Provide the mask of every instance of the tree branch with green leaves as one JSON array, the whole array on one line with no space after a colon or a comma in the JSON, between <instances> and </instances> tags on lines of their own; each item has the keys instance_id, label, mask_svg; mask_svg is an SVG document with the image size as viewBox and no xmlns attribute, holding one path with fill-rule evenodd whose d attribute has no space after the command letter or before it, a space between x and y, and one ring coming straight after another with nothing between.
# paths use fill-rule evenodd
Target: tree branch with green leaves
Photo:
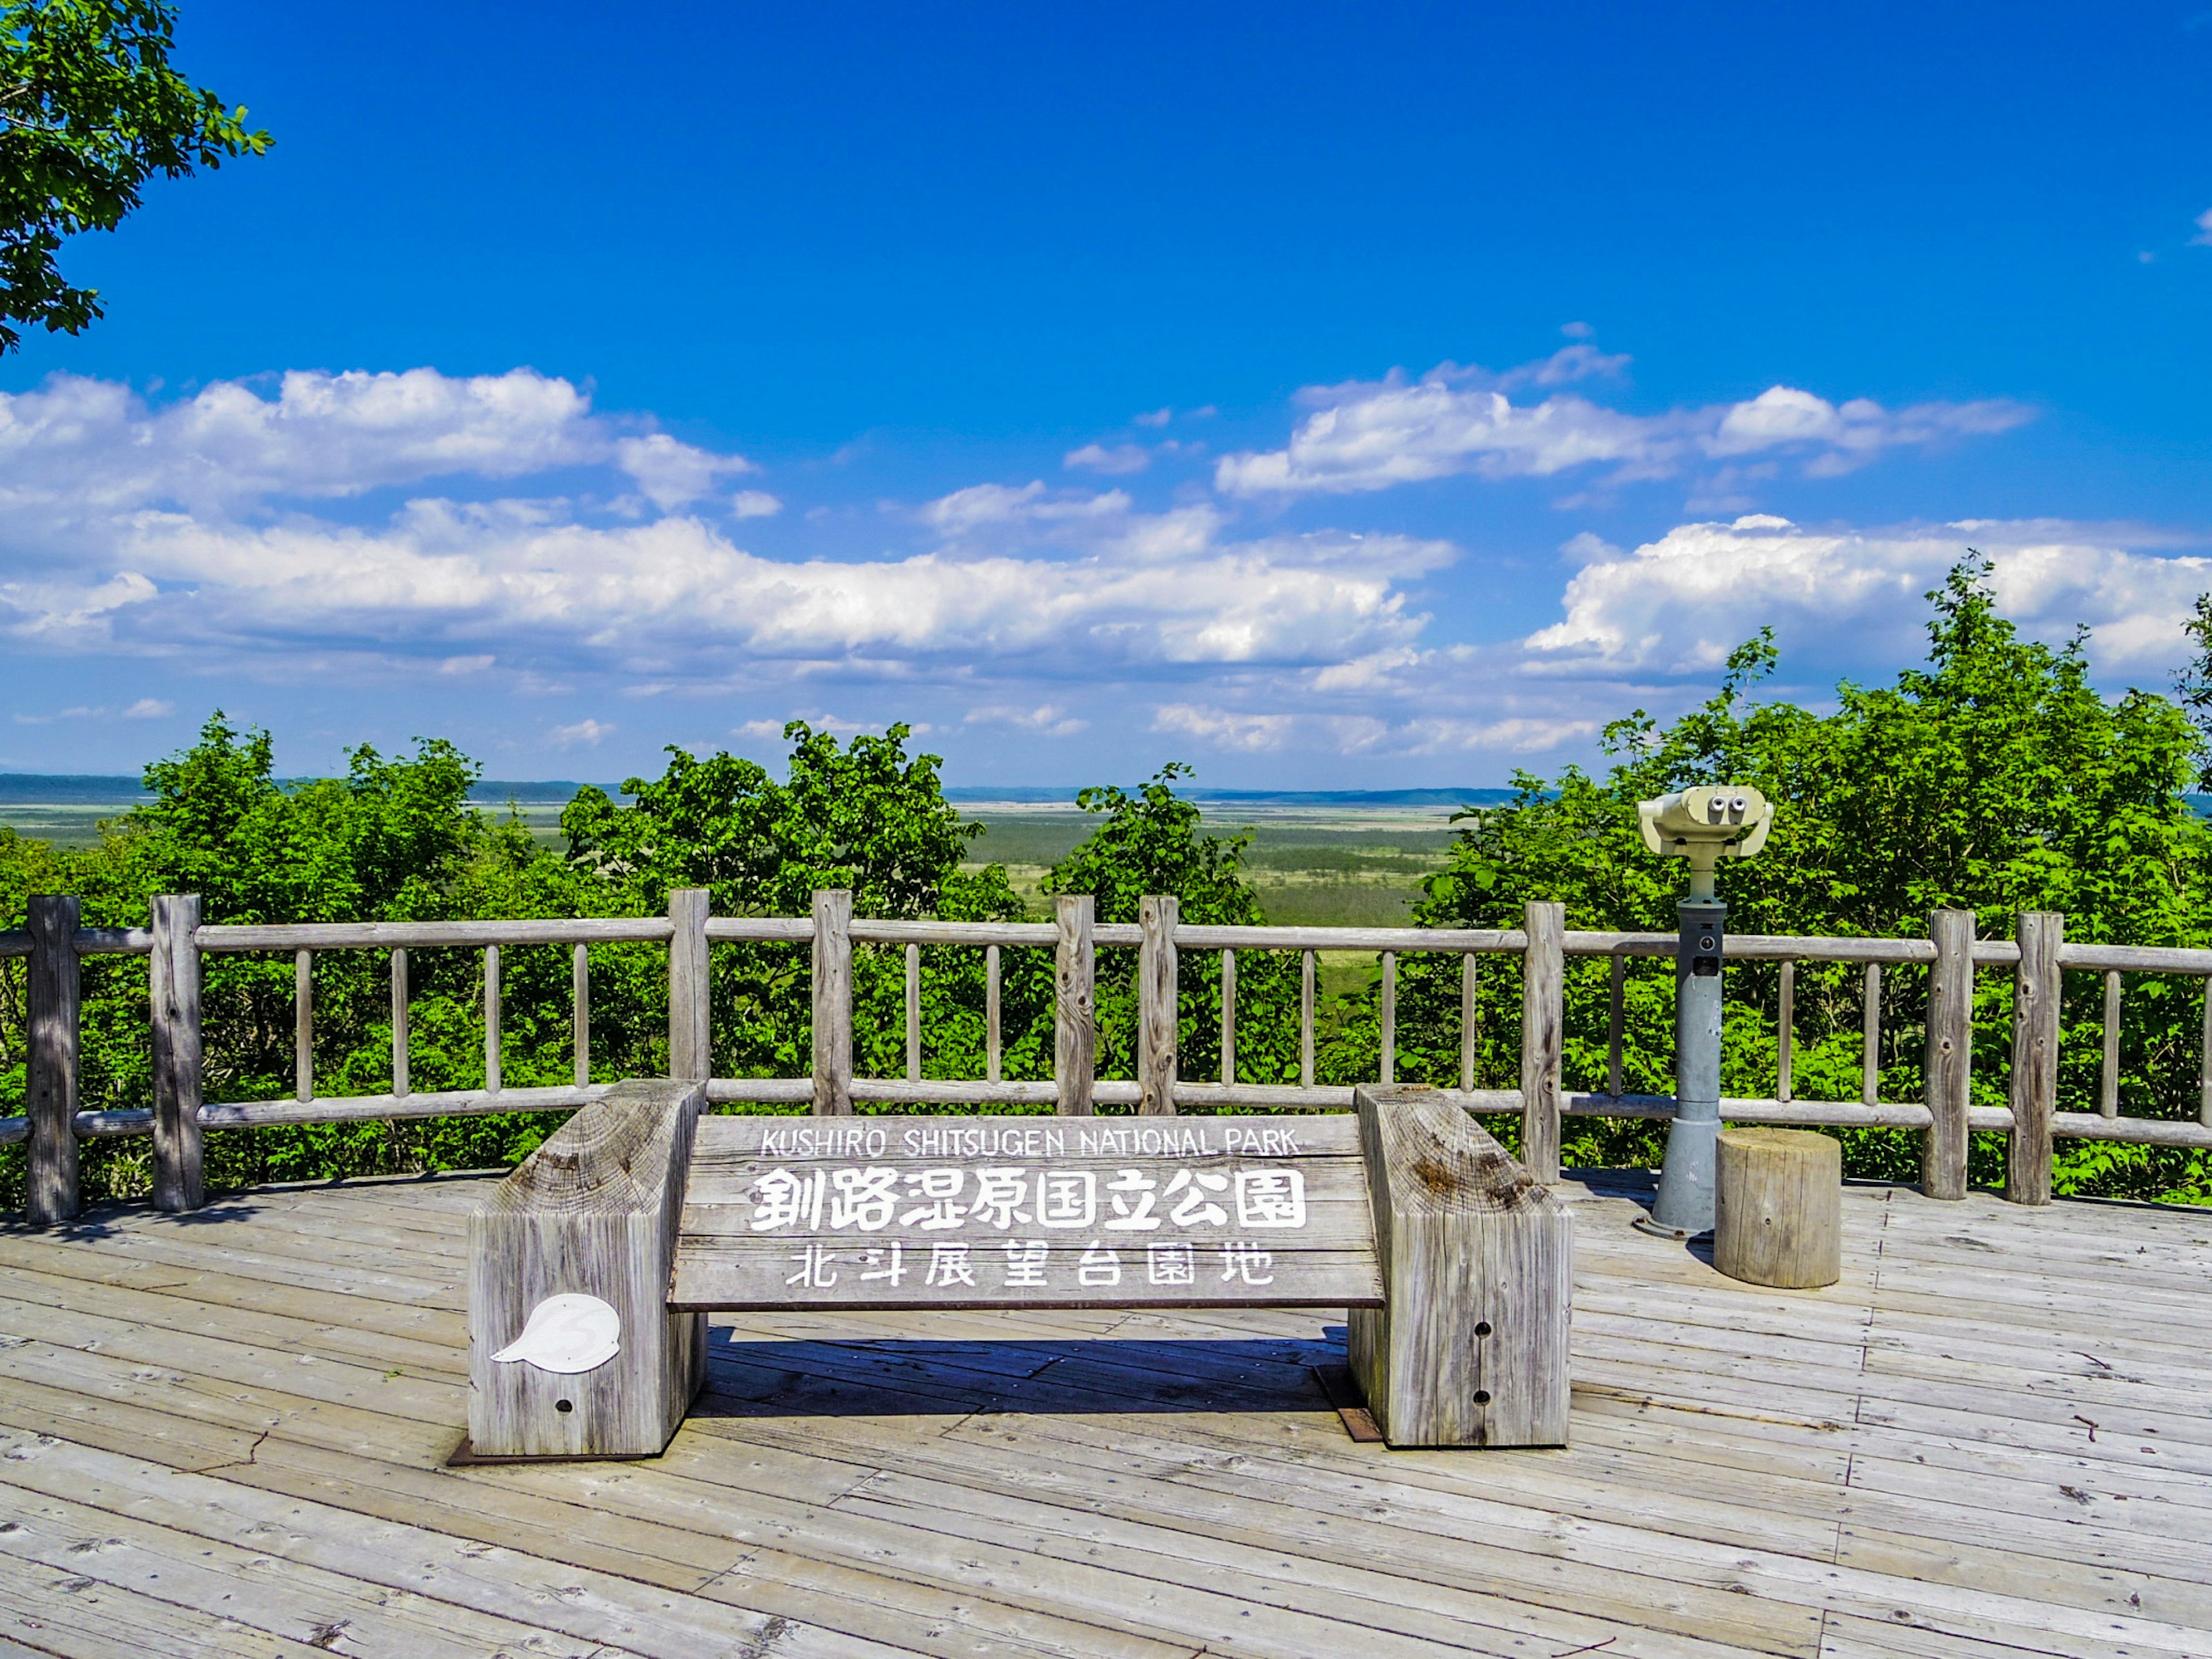
<instances>
[{"instance_id":1,"label":"tree branch with green leaves","mask_svg":"<svg viewBox=\"0 0 2212 1659\"><path fill-rule=\"evenodd\" d=\"M0 356L19 349L25 327L76 334L104 314L98 291L66 283L56 260L64 239L87 231L112 231L141 204L143 185L155 177L182 178L241 155L265 154L272 141L265 131L247 131L245 106L229 107L211 90L196 88L170 64L176 15L159 0L0 0Z\"/></svg>"}]
</instances>

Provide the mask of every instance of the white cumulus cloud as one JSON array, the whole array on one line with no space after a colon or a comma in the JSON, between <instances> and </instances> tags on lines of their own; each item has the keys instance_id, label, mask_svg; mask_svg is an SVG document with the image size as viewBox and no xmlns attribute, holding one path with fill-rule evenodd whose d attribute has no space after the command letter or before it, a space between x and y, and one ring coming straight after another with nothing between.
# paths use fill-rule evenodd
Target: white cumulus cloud
<instances>
[{"instance_id":1,"label":"white cumulus cloud","mask_svg":"<svg viewBox=\"0 0 2212 1659\"><path fill-rule=\"evenodd\" d=\"M1747 401L1647 416L1623 413L1577 392L1555 392L1534 403L1516 403L1511 394L1520 386L1547 386L1613 372L1626 362L1577 343L1536 364L1498 376L1449 363L1412 383L1399 376L1307 391L1299 399L1312 409L1280 450L1231 454L1216 464L1215 486L1234 497L1365 492L1467 473L1485 477L1548 477L1585 468L1604 468L1608 482L1669 477L1705 462L1764 454L1796 459L1809 476L1826 476L1862 465L1886 448L1929 446L1946 439L2002 432L2031 418L2031 410L2010 402L1926 403L1892 410L1863 398L1837 405L1809 392L1778 385Z\"/></svg>"},{"instance_id":2,"label":"white cumulus cloud","mask_svg":"<svg viewBox=\"0 0 2212 1659\"><path fill-rule=\"evenodd\" d=\"M721 477L757 470L741 456L714 453L682 442L662 432L617 440L614 447L617 465L635 481L641 494L663 511L684 507L713 492Z\"/></svg>"},{"instance_id":3,"label":"white cumulus cloud","mask_svg":"<svg viewBox=\"0 0 2212 1659\"><path fill-rule=\"evenodd\" d=\"M2092 659L2100 675L2163 674L2184 655L2180 623L2197 593L2212 586L2212 558L2172 553L2145 533L2056 522L1979 520L1892 529L1812 530L1770 515L1748 515L1732 521L1683 525L1627 555L1584 563L1566 582L1563 619L1524 641L1534 659L1577 673L1708 673L1732 647L1769 623L1776 626L1786 646L1819 657L1898 665L1920 655L1927 593L1971 545L1991 558L1993 598L2001 613L2039 637L2059 638L2087 624Z\"/></svg>"},{"instance_id":4,"label":"white cumulus cloud","mask_svg":"<svg viewBox=\"0 0 2212 1659\"><path fill-rule=\"evenodd\" d=\"M1143 471L1151 465L1152 452L1139 444L1121 444L1109 447L1093 441L1066 453L1062 465L1068 469L1085 469L1109 475L1130 475Z\"/></svg>"}]
</instances>

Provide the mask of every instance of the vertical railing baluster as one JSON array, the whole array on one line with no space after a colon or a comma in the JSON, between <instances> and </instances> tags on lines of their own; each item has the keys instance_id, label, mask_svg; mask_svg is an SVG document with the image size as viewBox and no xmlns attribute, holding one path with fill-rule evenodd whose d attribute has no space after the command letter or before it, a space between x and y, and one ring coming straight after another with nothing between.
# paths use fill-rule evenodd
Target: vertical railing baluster
<instances>
[{"instance_id":1,"label":"vertical railing baluster","mask_svg":"<svg viewBox=\"0 0 2212 1659\"><path fill-rule=\"evenodd\" d=\"M1138 1061L1140 1115L1176 1115L1175 1089L1179 1075L1179 957L1175 936L1179 921L1179 898L1171 895L1142 896L1139 906L1141 938L1139 964Z\"/></svg>"},{"instance_id":2,"label":"vertical railing baluster","mask_svg":"<svg viewBox=\"0 0 2212 1659\"><path fill-rule=\"evenodd\" d=\"M1236 1082L1236 962L1234 950L1224 949L1221 953L1222 970L1220 997L1221 1058L1221 1081L1225 1086Z\"/></svg>"},{"instance_id":3,"label":"vertical railing baluster","mask_svg":"<svg viewBox=\"0 0 2212 1659\"><path fill-rule=\"evenodd\" d=\"M1095 900L1092 896L1060 894L1055 899L1054 1073L1057 1115L1093 1115L1096 1052L1095 959ZM1172 1114L1175 1106L1171 1095L1157 1112ZM1167 1081L1171 1091L1173 1052L1169 1048ZM1168 983L1171 1010L1174 980L1170 969ZM1166 927L1171 939L1173 912L1166 917Z\"/></svg>"},{"instance_id":4,"label":"vertical railing baluster","mask_svg":"<svg viewBox=\"0 0 2212 1659\"><path fill-rule=\"evenodd\" d=\"M313 952L302 949L295 952L295 1098L303 1103L314 1098L313 1050Z\"/></svg>"},{"instance_id":5,"label":"vertical railing baluster","mask_svg":"<svg viewBox=\"0 0 2212 1659\"><path fill-rule=\"evenodd\" d=\"M1528 901L1524 905L1525 946L1522 961L1522 1022L1519 1080L1522 1105L1522 1161L1532 1176L1547 1184L1559 1181L1561 1165L1561 1077L1564 1042L1564 954L1565 906L1559 902Z\"/></svg>"},{"instance_id":6,"label":"vertical railing baluster","mask_svg":"<svg viewBox=\"0 0 2212 1659\"><path fill-rule=\"evenodd\" d=\"M578 1089L589 1085L590 1080L589 960L587 945L582 942L574 943L572 952L572 988L574 1046L574 1079Z\"/></svg>"},{"instance_id":7,"label":"vertical railing baluster","mask_svg":"<svg viewBox=\"0 0 2212 1659\"><path fill-rule=\"evenodd\" d=\"M1955 1201L1966 1198L1971 1135L1969 1127L1973 1026L1975 913L1942 907L1930 911L1928 930L1936 954L1929 973L1923 1075L1925 1100L1931 1122L1923 1139L1921 1191L1929 1198Z\"/></svg>"},{"instance_id":8,"label":"vertical railing baluster","mask_svg":"<svg viewBox=\"0 0 2212 1659\"><path fill-rule=\"evenodd\" d=\"M1626 957L1616 952L1611 960L1607 1056L1607 1095L1617 1101L1622 1093L1623 1040Z\"/></svg>"},{"instance_id":9,"label":"vertical railing baluster","mask_svg":"<svg viewBox=\"0 0 2212 1659\"><path fill-rule=\"evenodd\" d=\"M1313 1087L1316 1077L1316 958L1315 951L1306 949L1301 952L1300 1051L1300 1086Z\"/></svg>"},{"instance_id":10,"label":"vertical railing baluster","mask_svg":"<svg viewBox=\"0 0 2212 1659\"><path fill-rule=\"evenodd\" d=\"M2121 989L2120 970L2108 969L2104 976L2103 1023L2103 1048L2099 1103L2100 1115L2111 1120L2118 1115Z\"/></svg>"},{"instance_id":11,"label":"vertical railing baluster","mask_svg":"<svg viewBox=\"0 0 2212 1659\"><path fill-rule=\"evenodd\" d=\"M671 937L668 957L669 1036L669 1076L675 1080L704 1080L711 1078L711 952L706 930L711 907L710 889L672 889L667 898Z\"/></svg>"},{"instance_id":12,"label":"vertical railing baluster","mask_svg":"<svg viewBox=\"0 0 2212 1659\"><path fill-rule=\"evenodd\" d=\"M2057 957L2063 941L2064 915L2057 913L2028 911L2019 915L2015 927L2021 957L2015 969L2008 1101L2013 1117L2008 1139L2005 1197L2010 1201L2034 1206L2051 1202L2052 1178L2052 1115L2055 1108L2061 1031L2062 972Z\"/></svg>"},{"instance_id":13,"label":"vertical railing baluster","mask_svg":"<svg viewBox=\"0 0 2212 1659\"><path fill-rule=\"evenodd\" d=\"M994 1085L1002 1080L1000 978L1000 946L991 945L986 950L987 1078Z\"/></svg>"},{"instance_id":14,"label":"vertical railing baluster","mask_svg":"<svg viewBox=\"0 0 2212 1659\"><path fill-rule=\"evenodd\" d=\"M501 998L500 947L495 944L484 946L484 1085L487 1092L496 1093L501 1091Z\"/></svg>"},{"instance_id":15,"label":"vertical railing baluster","mask_svg":"<svg viewBox=\"0 0 2212 1659\"><path fill-rule=\"evenodd\" d=\"M812 1031L811 1049L812 1111L816 1115L852 1115L854 1110L851 1092L853 1052L851 924L854 898L850 890L822 890L812 894L813 941L811 975Z\"/></svg>"},{"instance_id":16,"label":"vertical railing baluster","mask_svg":"<svg viewBox=\"0 0 2212 1659\"><path fill-rule=\"evenodd\" d=\"M1784 960L1780 965L1778 1022L1778 1099L1785 1104L1793 1099L1794 1020L1795 960Z\"/></svg>"},{"instance_id":17,"label":"vertical railing baluster","mask_svg":"<svg viewBox=\"0 0 2212 1659\"><path fill-rule=\"evenodd\" d=\"M410 1072L409 975L408 953L404 947L397 947L391 951L392 1091L395 1098L405 1098L410 1092Z\"/></svg>"},{"instance_id":18,"label":"vertical railing baluster","mask_svg":"<svg viewBox=\"0 0 2212 1659\"><path fill-rule=\"evenodd\" d=\"M2200 1122L2206 1127L2212 1127L2212 977L2208 977L2205 981L2200 1055Z\"/></svg>"},{"instance_id":19,"label":"vertical railing baluster","mask_svg":"<svg viewBox=\"0 0 2212 1659\"><path fill-rule=\"evenodd\" d=\"M154 1149L153 1198L156 1209L189 1212L204 1203L204 1131L198 1119L204 1085L204 1019L202 961L197 941L202 904L200 895L156 895L151 899L152 944L149 973L154 1073Z\"/></svg>"},{"instance_id":20,"label":"vertical railing baluster","mask_svg":"<svg viewBox=\"0 0 2212 1659\"><path fill-rule=\"evenodd\" d=\"M1863 1073L1862 1101L1868 1105L1878 1103L1880 1084L1881 997L1881 969L1879 963L1870 963L1865 966L1863 1018Z\"/></svg>"},{"instance_id":21,"label":"vertical railing baluster","mask_svg":"<svg viewBox=\"0 0 2212 1659\"><path fill-rule=\"evenodd\" d=\"M1384 950L1381 954L1382 978L1380 1012L1380 1080L1386 1085L1395 1081L1395 1010L1397 983L1396 952Z\"/></svg>"},{"instance_id":22,"label":"vertical railing baluster","mask_svg":"<svg viewBox=\"0 0 2212 1659\"><path fill-rule=\"evenodd\" d=\"M1478 955L1469 951L1462 955L1460 1085L1462 1091L1472 1091L1474 1086L1479 1029L1478 1019Z\"/></svg>"},{"instance_id":23,"label":"vertical railing baluster","mask_svg":"<svg viewBox=\"0 0 2212 1659\"><path fill-rule=\"evenodd\" d=\"M81 1170L75 1116L79 1106L82 981L76 937L81 918L81 899L69 895L31 895L27 901L27 927L33 943L27 985L27 1039L26 1113L27 1122L25 1209L33 1225L50 1225L73 1219L81 1209Z\"/></svg>"},{"instance_id":24,"label":"vertical railing baluster","mask_svg":"<svg viewBox=\"0 0 2212 1659\"><path fill-rule=\"evenodd\" d=\"M921 989L919 943L908 943L905 950L905 1035L906 1074L908 1082L919 1082L921 1075Z\"/></svg>"}]
</instances>

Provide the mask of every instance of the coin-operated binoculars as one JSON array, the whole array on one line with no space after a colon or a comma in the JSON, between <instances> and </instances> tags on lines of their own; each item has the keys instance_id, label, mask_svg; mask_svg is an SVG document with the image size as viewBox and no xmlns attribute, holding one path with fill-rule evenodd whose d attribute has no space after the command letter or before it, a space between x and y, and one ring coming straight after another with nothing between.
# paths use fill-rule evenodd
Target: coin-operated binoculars
<instances>
[{"instance_id":1,"label":"coin-operated binoculars","mask_svg":"<svg viewBox=\"0 0 2212 1659\"><path fill-rule=\"evenodd\" d=\"M1650 1214L1636 1224L1644 1231L1677 1240L1711 1230L1714 1224L1723 1006L1723 969L1725 908L1715 895L1715 868L1721 858L1749 859L1763 848L1771 827L1773 807L1756 788L1710 785L1686 789L1638 805L1642 836L1650 852L1689 860L1689 895L1679 902L1676 1019L1676 1105L1657 1193Z\"/></svg>"}]
</instances>

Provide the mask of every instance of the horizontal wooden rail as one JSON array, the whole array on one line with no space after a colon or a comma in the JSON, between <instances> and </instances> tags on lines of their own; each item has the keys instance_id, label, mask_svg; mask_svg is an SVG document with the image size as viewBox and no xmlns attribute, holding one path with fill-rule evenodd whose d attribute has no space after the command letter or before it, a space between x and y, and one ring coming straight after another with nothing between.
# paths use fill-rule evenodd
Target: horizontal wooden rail
<instances>
[{"instance_id":1,"label":"horizontal wooden rail","mask_svg":"<svg viewBox=\"0 0 2212 1659\"><path fill-rule=\"evenodd\" d=\"M2057 947L2057 962L2060 968L2128 972L2155 972L2196 975L2212 975L2212 950L2177 947L2157 947L2066 943Z\"/></svg>"},{"instance_id":2,"label":"horizontal wooden rail","mask_svg":"<svg viewBox=\"0 0 2212 1659\"><path fill-rule=\"evenodd\" d=\"M204 952L286 951L359 949L374 950L625 942L665 942L672 937L672 925L664 917L284 924L206 924L195 930L194 945Z\"/></svg>"},{"instance_id":3,"label":"horizontal wooden rail","mask_svg":"<svg viewBox=\"0 0 2212 1659\"><path fill-rule=\"evenodd\" d=\"M1236 927L1182 924L1174 928L1174 944L1181 950L1292 950L1517 953L1526 951L1527 934L1517 930L1462 930L1405 927Z\"/></svg>"},{"instance_id":4,"label":"horizontal wooden rail","mask_svg":"<svg viewBox=\"0 0 2212 1659\"><path fill-rule=\"evenodd\" d=\"M813 937L811 920L805 918L761 917L735 917L716 918L709 916L704 926L705 937L711 942L810 942Z\"/></svg>"},{"instance_id":5,"label":"horizontal wooden rail","mask_svg":"<svg viewBox=\"0 0 2212 1659\"><path fill-rule=\"evenodd\" d=\"M158 900L152 928L81 926L76 900L42 896L32 904L33 927L0 932L0 957L28 957L47 1036L32 1042L27 1115L0 1120L0 1146L29 1141L41 1220L74 1213L76 1140L155 1133L158 1196L171 1208L196 1205L200 1131L573 1109L608 1092L591 1079L589 946L612 943L668 945L671 1068L705 1081L709 1101L842 1113L858 1107L952 1109L988 1105L1082 1115L1095 1109L1323 1111L1352 1109L1353 1088L1316 1079L1316 953L1370 953L1382 960L1379 1075L1395 1075L1400 955L1460 957L1459 1087L1445 1097L1474 1114L1522 1114L1532 1167L1554 1168L1562 1118L1670 1119L1673 1097L1621 1092L1629 963L1673 957L1673 933L1567 932L1558 904L1530 904L1521 928L1236 927L1182 923L1172 899L1148 899L1140 922L1097 923L1090 899L1060 898L1054 922L872 919L852 916L849 894L819 894L811 917L711 917L702 890L672 892L665 916L197 926L196 900ZM1935 1163L1960 1179L1923 1183L1938 1197L1959 1195L1967 1133L2008 1134L2008 1196L2048 1202L2051 1138L2212 1149L2212 950L2064 942L2062 916L2021 916L2019 942L1973 939L1971 915L1937 912L1927 939L1729 935L1729 960L1779 963L1776 1097L1723 1100L1723 1118L1745 1123L1898 1129L1923 1134ZM200 954L256 951L293 954L295 1091L279 1100L199 1103ZM747 942L805 945L812 962L815 1055L807 1077L710 1079L709 945ZM77 958L102 955L150 955L156 1053L173 1056L153 1109L76 1110ZM2121 1115L2119 1013L2124 975L2190 975L2207 981L2197 1122ZM349 1097L315 1094L313 954L346 949L389 951L394 1048L391 1091ZM409 1089L410 951L482 950L486 1087L416 1093ZM574 1084L555 1087L501 1088L502 950L526 945L570 949ZM1799 963L1861 969L1863 1037L1859 1100L1792 1099ZM926 1079L921 951L939 946L982 951L985 1079ZM1297 1083L1255 1083L1238 1077L1240 952L1296 952L1300 959ZM1929 996L1950 1007L1939 1058L1932 1022L1929 1076L1942 1073L1939 1102L1884 1102L1883 1007L1902 965L1929 969ZM900 948L905 966L904 1077L854 1077L851 970L854 945ZM1003 950L1054 951L1054 1079L1006 1079L1000 1023ZM2056 1110L2057 1010L2064 969L2103 975L2104 1037L2097 1112ZM1562 1083L1564 958L1612 959L1604 1090L1571 1091ZM2008 1106L1971 1106L1967 1084L1974 970L2011 969L2016 1008ZM1095 1076L1097 956L1100 947L1139 952L1137 1079ZM1519 1087L1477 1090L1483 957L1514 956L1522 1006ZM1212 952L1219 1006L1218 1081L1179 1076L1178 952Z\"/></svg>"}]
</instances>

